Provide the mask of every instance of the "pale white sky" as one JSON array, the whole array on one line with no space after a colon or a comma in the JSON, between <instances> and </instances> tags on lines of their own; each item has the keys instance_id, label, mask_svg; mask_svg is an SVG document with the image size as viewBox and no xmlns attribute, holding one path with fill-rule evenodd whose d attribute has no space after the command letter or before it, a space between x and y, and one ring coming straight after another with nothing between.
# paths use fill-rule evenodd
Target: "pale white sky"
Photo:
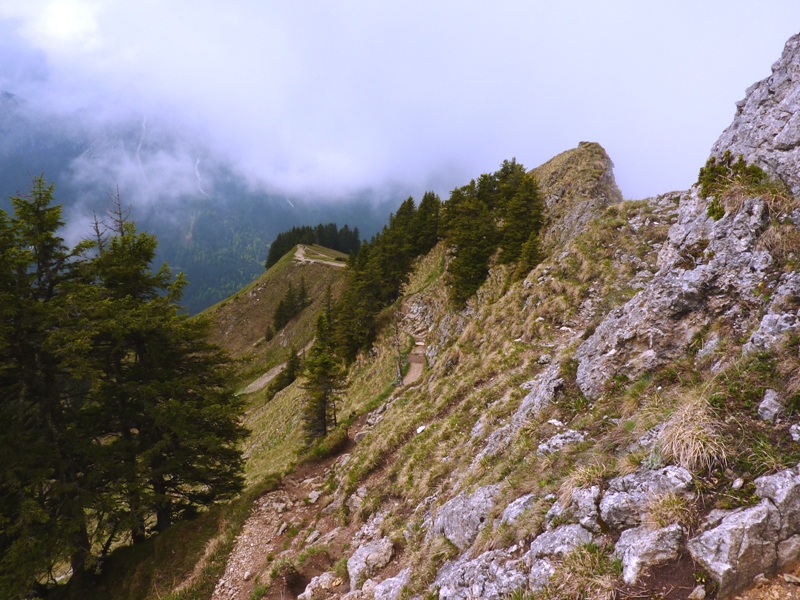
<instances>
[{"instance_id":1,"label":"pale white sky","mask_svg":"<svg viewBox=\"0 0 800 600\"><path fill-rule=\"evenodd\" d=\"M0 0L0 90L13 92L49 111L70 113L90 106L86 118L111 120L140 114L174 124L230 164L251 184L293 193L340 196L350 190L398 186L420 193L429 187L443 193L513 156L530 168L584 140L601 142L615 162L617 180L626 198L637 198L691 186L715 139L734 117L735 105L749 85L767 76L788 37L800 30L800 1L784 0L556 1L382 1L145 0Z\"/></svg>"}]
</instances>

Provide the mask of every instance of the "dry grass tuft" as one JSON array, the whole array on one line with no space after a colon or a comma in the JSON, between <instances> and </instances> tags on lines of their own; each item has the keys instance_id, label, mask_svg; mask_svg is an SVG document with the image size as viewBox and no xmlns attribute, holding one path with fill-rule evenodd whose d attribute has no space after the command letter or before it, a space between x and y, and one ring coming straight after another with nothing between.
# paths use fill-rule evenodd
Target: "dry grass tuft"
<instances>
[{"instance_id":1,"label":"dry grass tuft","mask_svg":"<svg viewBox=\"0 0 800 600\"><path fill-rule=\"evenodd\" d=\"M606 476L610 474L613 470L609 463L599 462L577 466L563 482L559 490L558 499L563 507L567 507L571 504L573 492L577 489L594 485L600 484Z\"/></svg>"},{"instance_id":2,"label":"dry grass tuft","mask_svg":"<svg viewBox=\"0 0 800 600\"><path fill-rule=\"evenodd\" d=\"M728 450L721 434L723 424L715 417L709 404L704 398L698 395L690 395L683 400L669 419L659 437L661 458L665 461L671 461L693 472L708 471L718 465L725 466L728 461Z\"/></svg>"},{"instance_id":3,"label":"dry grass tuft","mask_svg":"<svg viewBox=\"0 0 800 600\"><path fill-rule=\"evenodd\" d=\"M549 598L579 598L587 600L613 600L616 596L615 588L620 584L621 566L618 560L612 560L607 548L590 543L579 547L568 555L556 567L556 572L542 597Z\"/></svg>"},{"instance_id":4,"label":"dry grass tuft","mask_svg":"<svg viewBox=\"0 0 800 600\"><path fill-rule=\"evenodd\" d=\"M696 514L694 508L686 497L678 495L673 492L668 493L656 495L650 499L644 519L644 524L655 528L659 528L674 524L678 524L688 528L696 521Z\"/></svg>"}]
</instances>

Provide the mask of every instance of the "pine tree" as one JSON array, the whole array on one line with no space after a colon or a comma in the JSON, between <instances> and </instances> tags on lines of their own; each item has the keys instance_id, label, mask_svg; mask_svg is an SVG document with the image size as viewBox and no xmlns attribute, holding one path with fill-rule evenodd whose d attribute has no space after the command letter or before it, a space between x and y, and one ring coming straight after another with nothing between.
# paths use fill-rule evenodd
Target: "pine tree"
<instances>
[{"instance_id":1,"label":"pine tree","mask_svg":"<svg viewBox=\"0 0 800 600\"><path fill-rule=\"evenodd\" d=\"M449 293L451 303L458 308L463 307L467 301L483 283L488 273L488 262L496 244L495 240L496 234L490 212L484 203L475 197L467 194L462 190L452 193L456 201L451 207L449 201L447 208L447 239L453 248L453 255L447 270L450 284Z\"/></svg>"},{"instance_id":2,"label":"pine tree","mask_svg":"<svg viewBox=\"0 0 800 600\"><path fill-rule=\"evenodd\" d=\"M266 399L270 400L279 392L293 383L301 373L302 367L302 362L293 346L289 353L285 366L274 378L267 389L266 395Z\"/></svg>"},{"instance_id":3,"label":"pine tree","mask_svg":"<svg viewBox=\"0 0 800 600\"><path fill-rule=\"evenodd\" d=\"M73 570L71 585L80 588L82 578L94 564L97 552L106 553L114 541L129 532L136 541L146 536L145 525L154 518L156 531L165 528L172 520L237 492L241 486L241 457L237 446L244 433L238 422L242 407L229 388L230 360L205 341L208 323L179 314L177 303L185 282L181 277L173 280L167 267L150 271L156 245L154 237L137 232L118 203L112 214L112 237L105 239L98 226L95 242L83 242L70 250L56 233L62 225L59 206L53 206L53 188L36 179L30 197L13 198L14 217L0 213L0 306L0 416L9 427L0 432L0 596L17 597L58 562L69 561ZM93 259L86 254L93 245L98 251Z\"/></svg>"},{"instance_id":4,"label":"pine tree","mask_svg":"<svg viewBox=\"0 0 800 600\"><path fill-rule=\"evenodd\" d=\"M336 394L342 385L345 373L341 361L334 355L333 340L333 330L327 315L323 313L318 316L316 323L316 339L307 357L304 389L308 392L303 412L303 420L307 444L323 437L336 425L336 408L337 398Z\"/></svg>"},{"instance_id":5,"label":"pine tree","mask_svg":"<svg viewBox=\"0 0 800 600\"><path fill-rule=\"evenodd\" d=\"M432 192L426 192L420 201L412 231L416 235L415 242L415 254L419 255L427 253L435 246L439 239L439 214L441 202L438 196Z\"/></svg>"}]
</instances>

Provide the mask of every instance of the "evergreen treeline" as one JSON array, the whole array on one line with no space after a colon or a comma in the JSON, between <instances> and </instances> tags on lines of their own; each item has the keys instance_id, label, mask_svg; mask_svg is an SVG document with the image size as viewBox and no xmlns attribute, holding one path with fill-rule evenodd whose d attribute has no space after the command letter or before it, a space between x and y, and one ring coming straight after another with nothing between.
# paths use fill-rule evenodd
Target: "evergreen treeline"
<instances>
[{"instance_id":1,"label":"evergreen treeline","mask_svg":"<svg viewBox=\"0 0 800 600\"><path fill-rule=\"evenodd\" d=\"M339 301L332 306L329 292L324 313L319 315L316 325L316 338L306 360L305 387L308 392L304 413L304 422L308 441L325 436L336 423L336 395L346 375L345 365L353 361L358 351L373 341L376 328L376 319L379 313L398 298L402 286L410 272L413 259L431 250L438 241L440 198L430 191L424 195L418 208L412 198L407 199L389 219L389 223L369 242L363 242L358 253L351 256L348 262L348 286Z\"/></svg>"},{"instance_id":2,"label":"evergreen treeline","mask_svg":"<svg viewBox=\"0 0 800 600\"><path fill-rule=\"evenodd\" d=\"M209 504L237 493L242 487L242 460L238 445L246 431L237 423L243 409L230 388L230 361L222 351L206 343L208 323L181 315L178 304L185 282L182 276L173 279L167 266L151 271L157 243L153 236L137 231L116 202L108 232L95 222L96 239L69 248L59 236L62 208L53 205L53 186L36 178L30 196L12 198L13 216L0 211L0 449L0 598L22 597L52 576L54 565L70 564L73 584L80 589L82 581L114 544L126 539L136 542Z\"/></svg>"},{"instance_id":3,"label":"evergreen treeline","mask_svg":"<svg viewBox=\"0 0 800 600\"><path fill-rule=\"evenodd\" d=\"M357 227L350 229L348 224L339 229L335 223L328 223L327 225L319 224L315 227L309 226L294 227L290 230L279 234L271 245L265 265L266 270L278 262L278 260L295 246L301 244L311 245L316 244L348 254L358 251L361 243L359 231Z\"/></svg>"},{"instance_id":4,"label":"evergreen treeline","mask_svg":"<svg viewBox=\"0 0 800 600\"><path fill-rule=\"evenodd\" d=\"M277 305L273 315L273 331L278 332L295 316L301 312L309 303L305 282L304 278L301 278L299 289L295 289L290 281L288 289Z\"/></svg>"},{"instance_id":5,"label":"evergreen treeline","mask_svg":"<svg viewBox=\"0 0 800 600\"><path fill-rule=\"evenodd\" d=\"M499 247L498 262L502 264L516 263L515 279L523 277L540 261L539 232L543 224L543 204L535 179L525 171L523 166L513 159L504 161L499 170L491 174L484 174L467 185L453 191L443 209L442 222L442 233L453 250L453 256L448 266L451 302L457 307L462 307L484 282L487 275L491 256Z\"/></svg>"},{"instance_id":6,"label":"evergreen treeline","mask_svg":"<svg viewBox=\"0 0 800 600\"><path fill-rule=\"evenodd\" d=\"M455 307L461 308L484 282L488 272L490 259L496 252L499 264L516 264L514 278L523 278L541 259L538 234L543 224L543 205L536 181L516 160L505 160L497 172L482 175L465 186L455 189L445 204L432 192L425 193L417 208L412 198L407 199L389 219L389 223L371 240L362 244L357 254L351 254L348 264L348 285L338 302L318 317L315 341L306 364L306 388L309 392L303 414L308 441L324 436L335 423L336 394L346 374L345 367L355 359L358 352L370 345L375 338L378 314L398 298L415 258L428 252L443 238L452 252L447 272L450 300Z\"/></svg>"}]
</instances>

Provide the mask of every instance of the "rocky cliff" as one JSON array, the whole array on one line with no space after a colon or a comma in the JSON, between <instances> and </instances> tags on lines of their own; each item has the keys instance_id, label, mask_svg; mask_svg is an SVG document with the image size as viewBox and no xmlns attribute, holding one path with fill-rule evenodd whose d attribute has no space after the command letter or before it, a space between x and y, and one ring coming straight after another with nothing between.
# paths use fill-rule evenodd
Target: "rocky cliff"
<instances>
[{"instance_id":1,"label":"rocky cliff","mask_svg":"<svg viewBox=\"0 0 800 600\"><path fill-rule=\"evenodd\" d=\"M754 163L780 178L791 190L794 195L800 194L800 33L789 39L779 60L772 65L770 76L746 89L745 98L736 103L736 114L732 123L722 134L712 148L711 155L720 158L727 149L735 156L741 154L748 163Z\"/></svg>"},{"instance_id":2,"label":"rocky cliff","mask_svg":"<svg viewBox=\"0 0 800 600\"><path fill-rule=\"evenodd\" d=\"M796 196L800 191L800 120L800 35L790 39L771 76L748 90L733 123L711 150L718 157L728 149L782 179L793 193L765 198L743 186L728 191L722 214L709 215L709 202L695 188L638 201L623 201L614 181L612 163L600 145L586 142L533 170L546 197L545 259L519 283L505 266L494 266L485 285L462 311L448 309L442 272L449 255L441 245L419 262L404 291L399 316L352 369L340 411L353 417L345 452L284 477L281 488L258 498L212 595L216 599L283 598L489 598L721 598L736 593L752 599L796 595L800 542L800 223ZM427 363L394 384L397 352Z\"/></svg>"}]
</instances>

